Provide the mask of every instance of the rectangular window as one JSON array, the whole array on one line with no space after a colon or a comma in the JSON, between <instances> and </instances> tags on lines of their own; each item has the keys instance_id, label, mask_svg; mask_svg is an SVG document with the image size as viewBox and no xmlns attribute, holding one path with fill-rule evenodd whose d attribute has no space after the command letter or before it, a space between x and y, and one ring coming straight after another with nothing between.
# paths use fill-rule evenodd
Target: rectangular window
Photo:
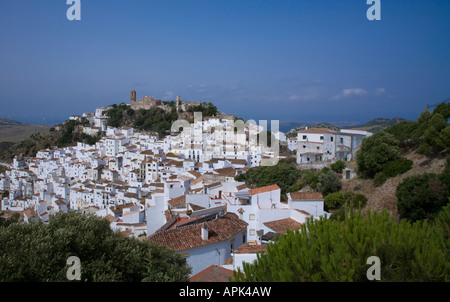
<instances>
[{"instance_id":1,"label":"rectangular window","mask_svg":"<svg viewBox=\"0 0 450 302\"><path fill-rule=\"evenodd\" d=\"M255 220L255 214L250 214L249 216L249 220Z\"/></svg>"},{"instance_id":2,"label":"rectangular window","mask_svg":"<svg viewBox=\"0 0 450 302\"><path fill-rule=\"evenodd\" d=\"M307 139L307 135L303 135L303 139Z\"/></svg>"},{"instance_id":3,"label":"rectangular window","mask_svg":"<svg viewBox=\"0 0 450 302\"><path fill-rule=\"evenodd\" d=\"M333 142L334 140L334 138L332 137L330 137L330 141Z\"/></svg>"},{"instance_id":4,"label":"rectangular window","mask_svg":"<svg viewBox=\"0 0 450 302\"><path fill-rule=\"evenodd\" d=\"M320 136L320 140L324 140L324 136Z\"/></svg>"},{"instance_id":5,"label":"rectangular window","mask_svg":"<svg viewBox=\"0 0 450 302\"><path fill-rule=\"evenodd\" d=\"M250 229L249 231L249 235L255 236L253 235L255 235L255 229Z\"/></svg>"}]
</instances>

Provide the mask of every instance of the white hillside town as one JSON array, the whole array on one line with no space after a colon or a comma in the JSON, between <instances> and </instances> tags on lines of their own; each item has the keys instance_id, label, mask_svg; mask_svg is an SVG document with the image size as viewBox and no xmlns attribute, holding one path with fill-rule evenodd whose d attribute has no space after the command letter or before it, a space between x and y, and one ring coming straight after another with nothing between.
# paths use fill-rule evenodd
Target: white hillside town
<instances>
[{"instance_id":1,"label":"white hillside town","mask_svg":"<svg viewBox=\"0 0 450 302\"><path fill-rule=\"evenodd\" d=\"M1 200L1 210L21 211L25 222L40 221L45 223L58 212L79 211L95 214L108 220L112 229L142 240L154 240L173 248L184 256L192 269L192 277L213 265L232 270L242 266L242 261L252 262L256 257L256 251L264 250L265 244L288 229L297 229L310 218L330 217L324 210L324 199L321 193L288 193L288 202L281 202L281 191L277 184L259 188L251 188L244 183L235 181L235 177L252 167L275 164L280 157L277 143L269 148L258 142L265 126L250 122L235 121L234 116L224 115L203 118L196 112L194 122L176 121L172 127L172 134L160 139L157 133L139 131L129 127L114 128L106 125L106 112L109 107L102 107L81 116L71 116L70 120L87 119L91 122L81 130L88 135L103 134L102 138L93 145L79 143L73 147L40 149L35 158L15 157L10 168L0 176L0 191L9 191L9 195ZM326 162L341 159L350 161L366 133L326 131L322 129L307 129L295 137L298 164ZM284 135L275 127L278 137ZM291 142L288 148L294 148Z\"/></svg>"}]
</instances>

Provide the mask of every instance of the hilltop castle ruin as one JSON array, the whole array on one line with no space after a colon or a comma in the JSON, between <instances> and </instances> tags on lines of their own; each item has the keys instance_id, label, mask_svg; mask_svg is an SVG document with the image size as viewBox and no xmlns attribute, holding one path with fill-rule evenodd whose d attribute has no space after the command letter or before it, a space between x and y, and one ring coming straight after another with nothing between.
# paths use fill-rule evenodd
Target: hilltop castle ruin
<instances>
[{"instance_id":1,"label":"hilltop castle ruin","mask_svg":"<svg viewBox=\"0 0 450 302\"><path fill-rule=\"evenodd\" d=\"M144 96L142 100L137 100L136 91L133 89L130 93L130 105L133 110L143 109L148 110L152 108L158 107L164 109L165 107L162 101L153 98L153 96ZM176 101L176 107L177 111L187 111L191 107L202 105L200 101L182 101L180 96L177 96Z\"/></svg>"}]
</instances>

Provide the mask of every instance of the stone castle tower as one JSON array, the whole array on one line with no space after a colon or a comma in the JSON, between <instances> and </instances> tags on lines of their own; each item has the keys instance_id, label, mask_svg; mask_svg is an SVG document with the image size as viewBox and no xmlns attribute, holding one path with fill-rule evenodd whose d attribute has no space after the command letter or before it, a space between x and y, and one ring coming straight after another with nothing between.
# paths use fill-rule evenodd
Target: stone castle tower
<instances>
[{"instance_id":1,"label":"stone castle tower","mask_svg":"<svg viewBox=\"0 0 450 302\"><path fill-rule=\"evenodd\" d=\"M179 96L177 96L176 101L176 107L177 113L181 108L181 97Z\"/></svg>"},{"instance_id":2,"label":"stone castle tower","mask_svg":"<svg viewBox=\"0 0 450 302\"><path fill-rule=\"evenodd\" d=\"M135 105L137 100L136 97L136 91L133 89L130 93L130 103L131 107L135 107L133 106Z\"/></svg>"}]
</instances>

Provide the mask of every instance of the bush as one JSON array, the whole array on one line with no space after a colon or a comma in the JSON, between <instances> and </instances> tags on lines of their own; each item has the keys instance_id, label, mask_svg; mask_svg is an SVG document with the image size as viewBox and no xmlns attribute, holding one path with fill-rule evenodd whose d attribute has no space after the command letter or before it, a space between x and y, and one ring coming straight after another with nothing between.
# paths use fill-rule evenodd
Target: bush
<instances>
[{"instance_id":1,"label":"bush","mask_svg":"<svg viewBox=\"0 0 450 302\"><path fill-rule=\"evenodd\" d=\"M340 180L336 173L332 171L328 171L328 172L320 174L318 177L318 190L323 193L324 197L325 196L331 193L339 191L341 189L342 185Z\"/></svg>"},{"instance_id":2,"label":"bush","mask_svg":"<svg viewBox=\"0 0 450 302\"><path fill-rule=\"evenodd\" d=\"M408 121L403 121L395 125L389 127L384 130L385 131L394 136L398 141L401 148L405 149L409 147L413 146L413 142L411 138L411 134L416 130L418 126L418 122Z\"/></svg>"},{"instance_id":3,"label":"bush","mask_svg":"<svg viewBox=\"0 0 450 302\"><path fill-rule=\"evenodd\" d=\"M345 200L344 195L340 192L335 192L327 195L326 196L324 199L324 207L326 211L328 211L332 209L336 209L341 207L345 202Z\"/></svg>"},{"instance_id":4,"label":"bush","mask_svg":"<svg viewBox=\"0 0 450 302\"><path fill-rule=\"evenodd\" d=\"M404 158L401 158L388 162L383 165L383 173L388 177L394 177L398 175L402 174L406 172L412 168L413 162L410 160Z\"/></svg>"},{"instance_id":5,"label":"bush","mask_svg":"<svg viewBox=\"0 0 450 302\"><path fill-rule=\"evenodd\" d=\"M338 173L342 173L342 171L345 167L345 163L342 161L340 160L338 161L333 164L331 164L331 168L334 172Z\"/></svg>"},{"instance_id":6,"label":"bush","mask_svg":"<svg viewBox=\"0 0 450 302\"><path fill-rule=\"evenodd\" d=\"M379 187L379 186L383 185L388 178L386 174L383 172L378 172L373 179L373 183L375 187Z\"/></svg>"},{"instance_id":7,"label":"bush","mask_svg":"<svg viewBox=\"0 0 450 302\"><path fill-rule=\"evenodd\" d=\"M282 195L286 193L289 187L293 186L300 177L300 173L297 169L295 165L279 162L274 166L261 166L249 169L245 174L242 174L235 177L235 181L244 181L246 184L258 187L268 186L269 185L276 184L280 187Z\"/></svg>"},{"instance_id":8,"label":"bush","mask_svg":"<svg viewBox=\"0 0 450 302\"><path fill-rule=\"evenodd\" d=\"M433 219L436 214L448 203L448 196L450 195L449 184L443 183L438 175L431 173L423 173L425 174L416 175L405 178L398 186L396 190L396 195L398 199L398 211L401 217L413 221L425 219Z\"/></svg>"},{"instance_id":9,"label":"bush","mask_svg":"<svg viewBox=\"0 0 450 302\"><path fill-rule=\"evenodd\" d=\"M368 200L366 196L364 194L358 193L357 194L353 194L350 198L346 199L346 204L348 207L352 206L356 208L362 208L366 206Z\"/></svg>"},{"instance_id":10,"label":"bush","mask_svg":"<svg viewBox=\"0 0 450 302\"><path fill-rule=\"evenodd\" d=\"M362 178L373 178L377 173L382 171L385 163L398 159L400 156L400 149L398 140L392 135L384 131L382 131L363 139L361 145L356 154L357 169Z\"/></svg>"},{"instance_id":11,"label":"bush","mask_svg":"<svg viewBox=\"0 0 450 302\"><path fill-rule=\"evenodd\" d=\"M319 173L316 172L312 170L305 170L301 172L301 179L313 189L317 188L318 180Z\"/></svg>"}]
</instances>

